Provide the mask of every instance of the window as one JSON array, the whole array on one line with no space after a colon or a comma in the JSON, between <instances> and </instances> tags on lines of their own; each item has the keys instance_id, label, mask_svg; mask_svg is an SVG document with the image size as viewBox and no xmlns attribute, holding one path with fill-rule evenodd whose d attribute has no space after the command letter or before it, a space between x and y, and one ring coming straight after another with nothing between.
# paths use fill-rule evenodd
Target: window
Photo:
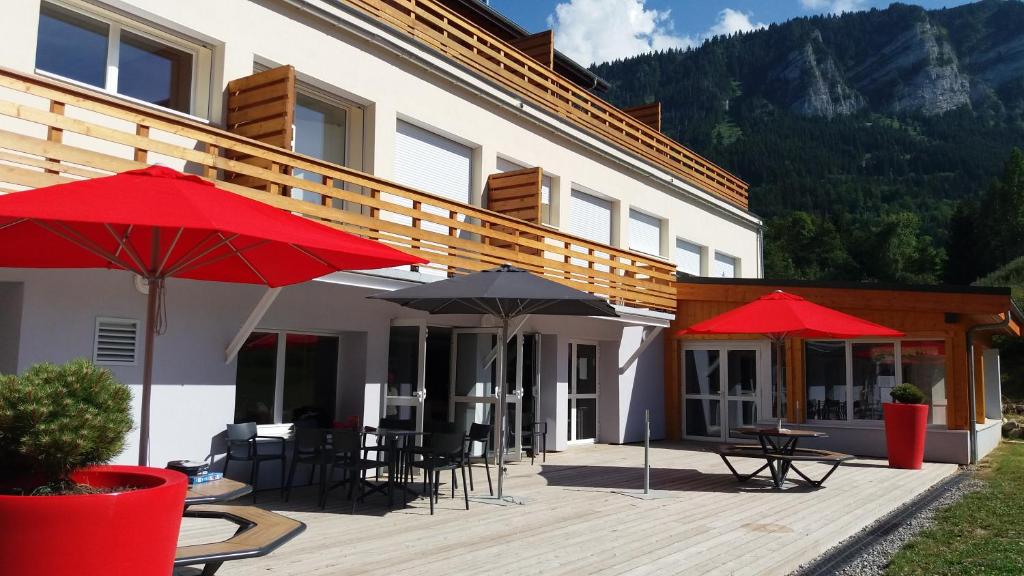
<instances>
[{"instance_id":1,"label":"window","mask_svg":"<svg viewBox=\"0 0 1024 576\"><path fill-rule=\"evenodd\" d=\"M293 132L293 148L295 152L340 165L346 165L347 119L348 111L344 108L299 92L296 97ZM321 203L321 195L310 191L292 188L291 197L315 203ZM321 183L321 175L295 168L293 172L296 177ZM344 184L339 181L334 184L340 188Z\"/></svg>"},{"instance_id":2,"label":"window","mask_svg":"<svg viewBox=\"0 0 1024 576\"><path fill-rule=\"evenodd\" d=\"M946 424L945 365L945 341L902 341L901 346L901 359L902 377L901 382L911 383L921 389L925 393L926 401L932 408L930 412L929 422L933 424Z\"/></svg>"},{"instance_id":3,"label":"window","mask_svg":"<svg viewBox=\"0 0 1024 576\"><path fill-rule=\"evenodd\" d=\"M890 392L899 382L908 382L922 389L931 408L929 422L933 424L945 424L945 342L940 340L871 342L831 341L806 341L805 346L805 380L807 388L807 419L812 420L881 420L883 416L882 403L891 402Z\"/></svg>"},{"instance_id":4,"label":"window","mask_svg":"<svg viewBox=\"0 0 1024 576\"><path fill-rule=\"evenodd\" d=\"M548 225L553 225L551 213L551 201L552 177L544 173L542 177L541 192L541 223ZM496 162L496 169L500 172L509 172L528 168L528 166L524 166L499 156Z\"/></svg>"},{"instance_id":5,"label":"window","mask_svg":"<svg viewBox=\"0 0 1024 576\"><path fill-rule=\"evenodd\" d=\"M143 27L127 20L104 14L86 14L58 4L46 2L41 4L36 57L37 70L162 107L190 114L205 110L208 100L196 91L197 68L209 69L209 50Z\"/></svg>"},{"instance_id":6,"label":"window","mask_svg":"<svg viewBox=\"0 0 1024 576\"><path fill-rule=\"evenodd\" d=\"M698 245L677 237L676 246L676 258L677 270L693 276L701 276L704 265L704 248Z\"/></svg>"},{"instance_id":7,"label":"window","mask_svg":"<svg viewBox=\"0 0 1024 576\"><path fill-rule=\"evenodd\" d=\"M738 259L723 253L716 252L715 256L713 276L718 277L731 278L738 277Z\"/></svg>"},{"instance_id":8,"label":"window","mask_svg":"<svg viewBox=\"0 0 1024 576\"><path fill-rule=\"evenodd\" d=\"M610 245L612 237L612 202L588 193L573 189L571 193L568 228L568 232L594 242Z\"/></svg>"},{"instance_id":9,"label":"window","mask_svg":"<svg viewBox=\"0 0 1024 576\"><path fill-rule=\"evenodd\" d=\"M630 209L629 234L629 248L633 250L657 256L661 255L661 219L651 216L634 209Z\"/></svg>"},{"instance_id":10,"label":"window","mask_svg":"<svg viewBox=\"0 0 1024 576\"><path fill-rule=\"evenodd\" d=\"M239 351L236 377L235 422L255 422L259 424L291 422L306 416L315 417L324 426L329 426L335 416L338 367L339 338L335 336L271 332L253 332Z\"/></svg>"}]
</instances>

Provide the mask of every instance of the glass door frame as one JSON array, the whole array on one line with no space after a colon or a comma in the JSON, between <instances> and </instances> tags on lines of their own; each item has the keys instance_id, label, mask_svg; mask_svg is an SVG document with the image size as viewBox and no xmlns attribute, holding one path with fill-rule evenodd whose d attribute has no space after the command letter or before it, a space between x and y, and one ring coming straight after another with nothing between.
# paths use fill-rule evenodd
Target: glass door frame
<instances>
[{"instance_id":1,"label":"glass door frame","mask_svg":"<svg viewBox=\"0 0 1024 576\"><path fill-rule=\"evenodd\" d=\"M455 421L456 403L471 404L483 403L491 405L494 412L495 427L492 431L492 451L496 463L501 439L501 417L506 416L505 411L511 404L515 423L509 422L512 441L506 448L506 460L519 461L522 453L522 427L523 365L524 336L521 331L513 335L509 342L514 342L516 353L515 375L512 381L512 389L507 392L505 408L500 406L500 388L508 377L507 373L503 374L501 368L507 366L507 341L504 346L499 345L496 354L493 346L487 356L495 355L483 368L487 368L494 364L497 368L494 395L482 396L465 396L456 394L456 381L458 370L458 336L465 334L492 334L497 342L501 337L501 329L497 327L476 327L474 328L452 328L452 334L449 409L449 421Z\"/></svg>"},{"instance_id":2,"label":"glass door frame","mask_svg":"<svg viewBox=\"0 0 1024 576\"><path fill-rule=\"evenodd\" d=\"M600 428L600 347L597 341L570 339L568 393L568 399L570 403L567 417L569 421L569 433L567 437L567 445L579 445L596 443ZM595 391L591 394L576 394L576 381L577 351L579 345L593 346L595 351ZM595 438L574 439L577 428L575 404L578 399L593 399L595 403Z\"/></svg>"},{"instance_id":3,"label":"glass door frame","mask_svg":"<svg viewBox=\"0 0 1024 576\"><path fill-rule=\"evenodd\" d=\"M750 396L729 395L728 352L739 350L752 350L756 352L757 374L756 391L753 397L757 414L756 422L766 421L764 408L768 408L767 414L771 414L772 400L772 388L771 341L766 340L696 340L683 342L679 349L680 373L679 389L681 394L680 408L681 412L682 438L689 440L729 442L737 442L743 440L729 437L729 430L728 406L730 401L752 401ZM711 350L719 352L719 391L715 394L686 394L686 352L690 350ZM686 431L686 399L707 399L719 401L719 420L722 424L719 437L688 435Z\"/></svg>"},{"instance_id":4,"label":"glass door frame","mask_svg":"<svg viewBox=\"0 0 1024 576\"><path fill-rule=\"evenodd\" d=\"M388 382L382 388L381 395L382 399L379 418L383 418L387 415L387 411L390 406L410 406L416 408L416 432L423 432L426 392L425 384L426 380L426 352L427 334L429 327L427 319L403 319L397 318L392 320L389 326L389 336L391 327L418 327L417 352L416 381L415 392L410 396L393 396L388 394ZM387 347L390 348L390 341Z\"/></svg>"}]
</instances>

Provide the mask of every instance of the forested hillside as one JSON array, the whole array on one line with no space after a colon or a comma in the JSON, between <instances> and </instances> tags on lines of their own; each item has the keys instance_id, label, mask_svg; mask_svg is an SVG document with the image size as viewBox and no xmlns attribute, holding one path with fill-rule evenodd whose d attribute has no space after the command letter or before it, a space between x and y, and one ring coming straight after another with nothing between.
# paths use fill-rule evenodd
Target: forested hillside
<instances>
[{"instance_id":1,"label":"forested hillside","mask_svg":"<svg viewBox=\"0 0 1024 576\"><path fill-rule=\"evenodd\" d=\"M994 223L977 211L1015 146L1024 146L1024 1L987 0L951 9L929 11L897 3L884 10L796 19L755 32L710 40L697 49L644 55L593 67L611 86L608 99L625 107L659 100L663 102L663 131L741 176L751 184L751 209L768 220L766 265L768 276L916 282L970 282L1022 254L1002 253L985 259L969 252Z\"/></svg>"}]
</instances>

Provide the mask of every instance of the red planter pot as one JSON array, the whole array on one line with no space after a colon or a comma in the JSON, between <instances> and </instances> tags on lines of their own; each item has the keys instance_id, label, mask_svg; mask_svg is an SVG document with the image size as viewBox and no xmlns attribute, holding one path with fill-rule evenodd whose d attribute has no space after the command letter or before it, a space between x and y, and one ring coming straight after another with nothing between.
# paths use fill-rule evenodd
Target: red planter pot
<instances>
[{"instance_id":1,"label":"red planter pot","mask_svg":"<svg viewBox=\"0 0 1024 576\"><path fill-rule=\"evenodd\" d=\"M178 472L163 469L129 466L97 466L72 474L75 481L95 487L133 486L139 489L125 492L89 495L43 496L0 496L0 572L22 576L74 575L79 576L168 576L172 570L187 486L186 476Z\"/></svg>"},{"instance_id":2,"label":"red planter pot","mask_svg":"<svg viewBox=\"0 0 1024 576\"><path fill-rule=\"evenodd\" d=\"M923 463L928 413L929 407L925 404L915 404L883 403L883 409L888 459L890 468L913 469L921 469Z\"/></svg>"}]
</instances>

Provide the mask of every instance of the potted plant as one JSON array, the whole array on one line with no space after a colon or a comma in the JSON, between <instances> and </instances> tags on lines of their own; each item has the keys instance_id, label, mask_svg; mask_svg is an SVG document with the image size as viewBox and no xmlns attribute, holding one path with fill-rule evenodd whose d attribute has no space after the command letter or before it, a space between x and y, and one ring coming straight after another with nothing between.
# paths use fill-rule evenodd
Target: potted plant
<instances>
[{"instance_id":1,"label":"potted plant","mask_svg":"<svg viewBox=\"0 0 1024 576\"><path fill-rule=\"evenodd\" d=\"M188 479L179 472L145 467L103 465L123 451L126 434L133 428L130 389L115 380L110 372L82 359L64 365L38 364L19 376L0 376L0 535L0 563L3 573L25 575L165 575L171 574Z\"/></svg>"},{"instance_id":2,"label":"potted plant","mask_svg":"<svg viewBox=\"0 0 1024 576\"><path fill-rule=\"evenodd\" d=\"M883 410L889 466L893 468L912 469L921 469L923 461L929 407L925 402L925 396L920 389L910 383L903 383L893 388L890 393L894 403L883 403Z\"/></svg>"}]
</instances>

